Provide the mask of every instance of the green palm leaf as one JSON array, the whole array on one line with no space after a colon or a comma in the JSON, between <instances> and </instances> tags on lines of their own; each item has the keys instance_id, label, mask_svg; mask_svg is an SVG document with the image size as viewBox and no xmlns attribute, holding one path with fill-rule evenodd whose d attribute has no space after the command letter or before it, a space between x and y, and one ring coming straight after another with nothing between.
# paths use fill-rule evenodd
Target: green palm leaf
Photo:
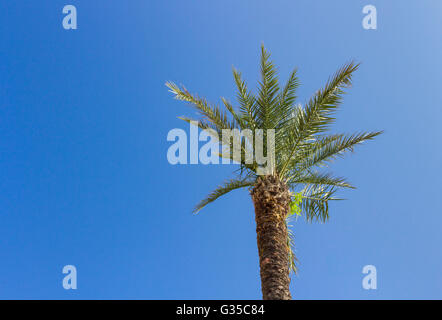
<instances>
[{"instance_id":1,"label":"green palm leaf","mask_svg":"<svg viewBox=\"0 0 442 320\"><path fill-rule=\"evenodd\" d=\"M341 102L344 91L343 89L349 87L351 84L352 73L357 69L359 65L351 62L339 69L336 73L326 84L324 89L320 90L310 99L305 108L298 108L296 112L287 124L287 134L283 136L286 140L281 143L285 147L286 159L280 170L281 175L285 176L288 165L291 161L294 154L298 151L304 149L305 145L314 139L314 135L319 134L327 130L329 126L334 120L332 116L333 112L337 109Z\"/></svg>"},{"instance_id":2,"label":"green palm leaf","mask_svg":"<svg viewBox=\"0 0 442 320\"><path fill-rule=\"evenodd\" d=\"M237 71L237 70L233 68L233 72L235 83L237 87L237 98L240 106L241 122L245 124L245 127L250 128L253 132L257 126L256 105L255 100L256 100L252 93L248 90L247 85L243 79L242 81L241 73Z\"/></svg>"},{"instance_id":3,"label":"green palm leaf","mask_svg":"<svg viewBox=\"0 0 442 320\"><path fill-rule=\"evenodd\" d=\"M314 173L308 172L307 174L299 176L294 176L289 180L291 184L320 185L324 185L337 187L344 188L350 188L355 189L355 187L348 183L344 178L338 177L334 177L329 173Z\"/></svg>"},{"instance_id":4,"label":"green palm leaf","mask_svg":"<svg viewBox=\"0 0 442 320\"><path fill-rule=\"evenodd\" d=\"M382 133L382 131L378 131L376 132L360 133L348 135L342 134L329 136L318 140L312 143L304 150L298 156L294 165L295 170L300 171L304 171L315 166L321 166L335 159L339 156L342 157L346 151L353 152L355 146L369 140L371 140Z\"/></svg>"},{"instance_id":5,"label":"green palm leaf","mask_svg":"<svg viewBox=\"0 0 442 320\"><path fill-rule=\"evenodd\" d=\"M191 94L185 87L181 88L172 82L166 82L166 85L175 96L175 99L185 101L191 104L198 112L202 117L213 124L218 130L227 129L233 129L238 127L234 122L230 122L228 118L226 113L220 110L219 106L215 106L209 105L205 98L200 98Z\"/></svg>"},{"instance_id":6,"label":"green palm leaf","mask_svg":"<svg viewBox=\"0 0 442 320\"><path fill-rule=\"evenodd\" d=\"M236 189L247 187L249 187L253 185L255 181L248 179L233 179L227 181L218 187L214 190L204 199L197 204L197 205L192 212L197 213L208 204L214 201L220 197Z\"/></svg>"},{"instance_id":7,"label":"green palm leaf","mask_svg":"<svg viewBox=\"0 0 442 320\"><path fill-rule=\"evenodd\" d=\"M260 63L261 71L261 80L259 83L258 99L256 100L257 106L257 112L258 124L261 129L268 129L275 128L277 124L278 114L282 113L282 110L278 108L277 102L278 98L279 86L276 68L270 59L270 55L262 45L261 50L261 59Z\"/></svg>"}]
</instances>

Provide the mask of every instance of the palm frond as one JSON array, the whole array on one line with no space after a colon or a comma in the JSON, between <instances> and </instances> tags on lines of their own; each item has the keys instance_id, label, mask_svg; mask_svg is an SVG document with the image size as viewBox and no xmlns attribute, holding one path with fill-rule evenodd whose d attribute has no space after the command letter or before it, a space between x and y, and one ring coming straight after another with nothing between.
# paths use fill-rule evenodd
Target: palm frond
<instances>
[{"instance_id":1,"label":"palm frond","mask_svg":"<svg viewBox=\"0 0 442 320\"><path fill-rule=\"evenodd\" d=\"M306 118L309 119L308 123L308 129L312 130L314 133L323 132L328 129L329 125L333 122L334 118L332 116L342 102L343 94L345 93L344 89L350 87L352 83L352 73L358 69L359 65L352 61L346 64L337 71L332 78L328 80L324 88L316 92L316 93L309 101L306 105L305 112Z\"/></svg>"},{"instance_id":2,"label":"palm frond","mask_svg":"<svg viewBox=\"0 0 442 320\"><path fill-rule=\"evenodd\" d=\"M287 237L287 245L289 253L289 262L288 260L290 270L292 270L296 275L297 273L297 266L298 260L295 253L295 247L294 234L292 230L291 231L290 219L292 217L287 217L286 220L286 226L288 234Z\"/></svg>"},{"instance_id":3,"label":"palm frond","mask_svg":"<svg viewBox=\"0 0 442 320\"><path fill-rule=\"evenodd\" d=\"M232 70L236 86L237 86L237 98L239 103L240 109L241 119L244 124L249 128L253 130L257 127L256 120L256 109L255 98L253 94L248 90L247 85L243 79L240 72L233 68Z\"/></svg>"},{"instance_id":4,"label":"palm frond","mask_svg":"<svg viewBox=\"0 0 442 320\"><path fill-rule=\"evenodd\" d=\"M242 128L240 129L245 129L248 128L244 125L243 120L242 120L240 115L235 112L234 108L228 100L224 98L221 98L224 105L228 111L229 111L233 118L236 123L236 126Z\"/></svg>"},{"instance_id":5,"label":"palm frond","mask_svg":"<svg viewBox=\"0 0 442 320\"><path fill-rule=\"evenodd\" d=\"M195 214L197 213L208 204L214 201L220 197L236 189L247 187L249 187L253 185L255 181L250 179L232 179L227 181L223 184L218 187L214 190L204 199L197 204L193 211Z\"/></svg>"},{"instance_id":6,"label":"palm frond","mask_svg":"<svg viewBox=\"0 0 442 320\"><path fill-rule=\"evenodd\" d=\"M308 185L303 191L301 206L305 214L306 220L310 222L317 220L316 221L326 222L329 217L329 206L328 201L333 200L343 200L341 199L333 197L337 190L335 187L331 187L322 185Z\"/></svg>"},{"instance_id":7,"label":"palm frond","mask_svg":"<svg viewBox=\"0 0 442 320\"><path fill-rule=\"evenodd\" d=\"M311 144L306 152L301 153L297 160L298 162L294 164L294 169L302 172L303 171L315 166L319 166L323 165L339 156L343 156L346 151L350 151L353 152L355 146L364 142L364 141L371 140L382 133L384 131L377 131L375 132L366 132L348 135L344 134L332 135L320 139Z\"/></svg>"},{"instance_id":8,"label":"palm frond","mask_svg":"<svg viewBox=\"0 0 442 320\"><path fill-rule=\"evenodd\" d=\"M291 73L289 78L283 89L281 91L279 95L278 102L278 116L275 121L278 127L284 125L293 113L295 110L293 107L297 98L296 92L300 84L299 80L297 76L297 69L294 69Z\"/></svg>"},{"instance_id":9,"label":"palm frond","mask_svg":"<svg viewBox=\"0 0 442 320\"><path fill-rule=\"evenodd\" d=\"M276 68L270 59L270 55L262 45L261 47L261 58L260 62L261 74L261 80L259 83L258 99L256 100L257 106L257 118L260 129L274 129L276 126L276 120L281 111L278 107L278 98L279 86Z\"/></svg>"},{"instance_id":10,"label":"palm frond","mask_svg":"<svg viewBox=\"0 0 442 320\"><path fill-rule=\"evenodd\" d=\"M316 185L324 185L337 187L344 188L350 188L354 189L356 188L349 183L342 177L333 177L330 173L326 173L308 172L307 174L301 175L295 175L287 180L289 184L293 184Z\"/></svg>"},{"instance_id":11,"label":"palm frond","mask_svg":"<svg viewBox=\"0 0 442 320\"><path fill-rule=\"evenodd\" d=\"M166 86L170 89L169 91L174 94L175 99L185 101L191 104L203 118L212 123L216 128L220 130L225 129L233 129L239 127L233 122L229 121L226 113L220 110L219 106L213 106L208 103L206 99L198 97L193 95L184 87L180 88L179 86L172 82L166 82Z\"/></svg>"},{"instance_id":12,"label":"palm frond","mask_svg":"<svg viewBox=\"0 0 442 320\"><path fill-rule=\"evenodd\" d=\"M304 108L295 113L288 124L289 128L288 133L285 137L286 141L282 144L290 147L285 151L288 154L287 159L281 167L281 175L285 176L287 167L292 159L293 155L306 143L313 139L315 135L326 131L334 119L332 116L333 112L337 109L341 102L344 89L350 86L352 74L358 68L359 64L355 64L354 62L350 62L338 70L332 78L327 81L324 89L318 91L309 101Z\"/></svg>"},{"instance_id":13,"label":"palm frond","mask_svg":"<svg viewBox=\"0 0 442 320\"><path fill-rule=\"evenodd\" d=\"M191 124L197 125L200 129L204 131L214 138L214 142L219 142L226 147L228 145L231 152L227 155L222 152L216 152L216 154L219 158L233 160L239 162L241 170L246 169L251 170L252 172L256 170L257 163L251 154L252 159L251 163L247 163L246 148L251 148L250 145L252 143L242 136L240 140L236 141L233 139L226 144L226 141L222 139L222 130L220 130L210 122L203 120L197 120L189 118L184 116L180 116L179 119ZM239 143L241 151L240 159L233 159L234 154L232 151L234 148L234 143ZM249 155L253 152L249 151Z\"/></svg>"},{"instance_id":14,"label":"palm frond","mask_svg":"<svg viewBox=\"0 0 442 320\"><path fill-rule=\"evenodd\" d=\"M222 133L223 132L217 128L219 127L216 126L211 122L204 120L198 120L194 119L184 116L179 116L178 119L182 120L190 124L195 124L202 130L204 130L208 133L218 140ZM213 129L214 133L212 134L211 134Z\"/></svg>"}]
</instances>

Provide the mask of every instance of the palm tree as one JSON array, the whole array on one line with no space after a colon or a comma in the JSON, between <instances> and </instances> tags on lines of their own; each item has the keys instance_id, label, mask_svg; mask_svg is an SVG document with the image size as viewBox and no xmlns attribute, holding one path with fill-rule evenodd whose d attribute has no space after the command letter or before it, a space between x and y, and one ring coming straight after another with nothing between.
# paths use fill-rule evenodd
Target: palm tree
<instances>
[{"instance_id":1,"label":"palm tree","mask_svg":"<svg viewBox=\"0 0 442 320\"><path fill-rule=\"evenodd\" d=\"M264 148L268 153L272 147L275 153L274 165L271 171L263 175L258 173L262 165L256 161L255 157L250 161L245 161L241 156L236 178L227 181L212 192L194 208L195 213L213 201L233 190L248 187L254 204L261 280L263 299L280 300L291 300L289 287L291 270L296 271L296 258L293 252L293 238L287 223L288 218L295 213L299 215L302 210L307 221L326 222L329 217L329 201L340 200L334 196L339 188L355 188L344 179L323 171L332 160L348 151L353 151L354 146L379 135L382 131L351 134L325 134L334 119L333 115L342 101L344 90L351 86L353 72L357 70L359 65L353 62L344 65L328 80L323 89L318 90L303 106L296 103L296 92L299 85L296 68L290 75L285 85L280 88L276 69L266 49L262 45L260 62L261 76L257 95L253 95L237 70L233 68L233 74L237 89L238 109L234 108L228 100L221 98L227 112L216 105L209 104L205 99L192 94L185 87L169 82L165 83L176 99L185 101L191 104L201 117L197 123L199 128L220 136L224 129L252 130L254 135L262 128L265 136L268 129L274 129L275 145L270 147L268 140L264 138ZM251 143L246 136L241 136L241 155L245 155L245 145ZM185 117L179 118L190 123L196 120ZM221 143L232 145L230 141ZM229 151L228 158L233 159Z\"/></svg>"}]
</instances>

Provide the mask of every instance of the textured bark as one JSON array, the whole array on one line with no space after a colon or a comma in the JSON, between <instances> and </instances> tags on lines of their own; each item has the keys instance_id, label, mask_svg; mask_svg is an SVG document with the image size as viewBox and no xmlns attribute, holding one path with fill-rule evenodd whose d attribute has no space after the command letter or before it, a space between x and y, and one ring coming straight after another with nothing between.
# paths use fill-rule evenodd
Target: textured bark
<instances>
[{"instance_id":1,"label":"textured bark","mask_svg":"<svg viewBox=\"0 0 442 320\"><path fill-rule=\"evenodd\" d=\"M251 191L251 194L255 209L256 228L260 267L263 300L291 300L291 295L289 289L290 282L289 253L287 243L287 229L285 220L289 210L289 206L291 199L287 185L281 181L275 176L263 176L258 178L257 183Z\"/></svg>"}]
</instances>

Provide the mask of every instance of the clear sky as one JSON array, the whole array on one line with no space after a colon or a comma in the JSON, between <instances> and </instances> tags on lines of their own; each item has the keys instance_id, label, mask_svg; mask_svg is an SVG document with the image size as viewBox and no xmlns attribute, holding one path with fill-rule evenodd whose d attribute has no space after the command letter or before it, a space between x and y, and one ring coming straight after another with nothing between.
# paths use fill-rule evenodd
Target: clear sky
<instances>
[{"instance_id":1,"label":"clear sky","mask_svg":"<svg viewBox=\"0 0 442 320\"><path fill-rule=\"evenodd\" d=\"M239 68L252 87L257 86L260 43L265 43L280 71L281 79L285 80L292 68L298 66L301 83L299 103L305 102L338 67L353 58L363 63L354 78L354 86L346 96L333 131L385 130L384 134L332 166L333 173L346 177L359 188L340 194L349 200L331 204L331 220L326 224L307 224L300 218L294 225L300 269L291 286L294 299L442 299L442 208L440 192L442 153L441 149L442 87L442 3L438 1L349 1L233 1L52 0L48 1L0 1L0 299L261 299L253 205L246 190L237 191L204 209L198 217L191 214L193 205L232 173L235 166L170 165L167 160L167 133L174 128L189 129L177 116L195 114L186 104L173 100L163 83L173 80L217 103L222 95L233 101L235 97L231 66ZM362 266L370 264L377 267L378 290L362 289ZM78 290L62 289L63 266L71 264L77 267ZM63 6L68 4L77 6L78 30L63 30ZM377 6L377 30L362 29L363 7L369 3Z\"/></svg>"}]
</instances>

